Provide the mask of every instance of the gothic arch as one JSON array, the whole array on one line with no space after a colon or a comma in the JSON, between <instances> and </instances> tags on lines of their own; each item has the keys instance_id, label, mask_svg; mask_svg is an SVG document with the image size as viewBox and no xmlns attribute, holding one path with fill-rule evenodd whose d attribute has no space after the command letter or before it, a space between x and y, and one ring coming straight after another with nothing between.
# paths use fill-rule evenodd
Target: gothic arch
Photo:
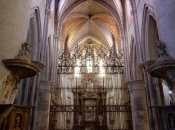
<instances>
[{"instance_id":1,"label":"gothic arch","mask_svg":"<svg viewBox=\"0 0 175 130\"><path fill-rule=\"evenodd\" d=\"M116 11L106 3L102 1L96 0L94 1L100 4L106 8L108 11L109 9L109 11L114 17L117 22L117 23L119 27L121 37L123 34L124 36L123 24L121 19L117 11ZM66 18L67 14L69 14L71 11L72 10L77 6L82 3L86 1L87 0L81 0L77 2L72 5L71 4L71 8L70 6L66 11L65 10L63 14L61 14L61 16L58 21L58 25L59 23L58 27L59 27L58 31L58 35L60 35L62 29L61 28L61 27L63 23L65 18Z\"/></svg>"},{"instance_id":2,"label":"gothic arch","mask_svg":"<svg viewBox=\"0 0 175 130\"><path fill-rule=\"evenodd\" d=\"M142 63L143 59L141 47L140 42L142 41L140 39L139 26L138 22L137 9L136 5L135 0L130 0L132 10L131 11L133 16L133 20L135 32L135 39L136 43L137 57L138 64Z\"/></svg>"},{"instance_id":3,"label":"gothic arch","mask_svg":"<svg viewBox=\"0 0 175 130\"><path fill-rule=\"evenodd\" d=\"M79 38L76 42L78 45L82 40L87 38L90 37L94 38L95 39L101 43L103 43L103 41L99 38L93 35L87 35L83 36L80 40ZM106 50L107 50L108 46L107 46L104 44L103 44ZM72 46L69 48L75 48L76 45Z\"/></svg>"},{"instance_id":4,"label":"gothic arch","mask_svg":"<svg viewBox=\"0 0 175 130\"><path fill-rule=\"evenodd\" d=\"M133 36L131 39L131 40L129 57L130 61L129 59L129 64L130 68L129 66L130 69L128 70L129 72L129 77L128 77L130 81L135 80L142 80L143 78L142 73L138 65L137 56L136 46L135 41Z\"/></svg>"},{"instance_id":5,"label":"gothic arch","mask_svg":"<svg viewBox=\"0 0 175 130\"><path fill-rule=\"evenodd\" d=\"M156 23L154 10L153 7L145 5L143 13L142 25L141 42L142 46L141 47L143 58L143 62L149 61L152 60L156 60L156 55L155 48L156 44L155 43L158 38L158 34L157 27Z\"/></svg>"},{"instance_id":6,"label":"gothic arch","mask_svg":"<svg viewBox=\"0 0 175 130\"><path fill-rule=\"evenodd\" d=\"M80 22L76 22L76 24L73 24L75 25L71 27L67 32L64 37L62 35L62 43L65 43L66 39L68 36L70 31L74 29L74 27L82 24L86 22L84 21L78 21ZM64 46L63 44L62 46Z\"/></svg>"},{"instance_id":7,"label":"gothic arch","mask_svg":"<svg viewBox=\"0 0 175 130\"><path fill-rule=\"evenodd\" d=\"M111 13L114 17L116 19L120 32L121 37L124 33L123 24L123 23L122 19L121 19L119 14L117 10L116 12L111 6L104 2L100 0L94 0L97 2L107 8L107 11L108 9L110 13L111 11Z\"/></svg>"},{"instance_id":8,"label":"gothic arch","mask_svg":"<svg viewBox=\"0 0 175 130\"><path fill-rule=\"evenodd\" d=\"M67 14L69 14L71 11L73 9L80 4L86 1L87 0L81 0L77 2L72 5L71 4L71 8L70 6L66 11L63 11L65 12L61 14L60 19L58 16L58 27L59 27L58 31L58 35L60 35L62 29L61 28L65 18L66 18Z\"/></svg>"},{"instance_id":9,"label":"gothic arch","mask_svg":"<svg viewBox=\"0 0 175 130\"><path fill-rule=\"evenodd\" d=\"M41 41L42 37L41 28L41 21L39 7L33 7L31 11L30 19L29 24L29 28L28 33L27 40L31 39L31 36L28 35L32 35L36 37L34 37L35 39L36 41L37 39L36 44L37 45L33 46L34 50L33 48L34 52L32 53L37 53L35 58L37 59L33 59L31 60L36 60L40 61L40 56L39 58L40 54L40 51L42 39ZM32 19L33 17L34 30L31 30L32 31L34 32L31 32L33 34L28 34L30 33L30 27L31 29L30 24L30 23Z\"/></svg>"}]
</instances>

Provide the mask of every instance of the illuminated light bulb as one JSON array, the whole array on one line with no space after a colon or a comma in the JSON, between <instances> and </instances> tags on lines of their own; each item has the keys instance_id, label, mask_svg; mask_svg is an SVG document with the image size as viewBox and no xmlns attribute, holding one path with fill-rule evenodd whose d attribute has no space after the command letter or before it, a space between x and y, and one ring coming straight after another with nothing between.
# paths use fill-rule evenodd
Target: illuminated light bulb
<instances>
[{"instance_id":1,"label":"illuminated light bulb","mask_svg":"<svg viewBox=\"0 0 175 130\"><path fill-rule=\"evenodd\" d=\"M169 90L169 94L172 94L172 92L173 91Z\"/></svg>"}]
</instances>

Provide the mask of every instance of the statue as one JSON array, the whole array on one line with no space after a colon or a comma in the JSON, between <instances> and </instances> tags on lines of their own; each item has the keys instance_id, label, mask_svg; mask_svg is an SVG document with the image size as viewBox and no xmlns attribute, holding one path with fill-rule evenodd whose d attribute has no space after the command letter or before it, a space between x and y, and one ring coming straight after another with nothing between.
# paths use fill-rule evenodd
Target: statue
<instances>
[{"instance_id":1,"label":"statue","mask_svg":"<svg viewBox=\"0 0 175 130\"><path fill-rule=\"evenodd\" d=\"M93 82L90 80L87 82L87 90L88 90L92 91L94 86Z\"/></svg>"},{"instance_id":2,"label":"statue","mask_svg":"<svg viewBox=\"0 0 175 130\"><path fill-rule=\"evenodd\" d=\"M78 118L78 125L81 125L82 121L82 117L79 113Z\"/></svg>"},{"instance_id":3,"label":"statue","mask_svg":"<svg viewBox=\"0 0 175 130\"><path fill-rule=\"evenodd\" d=\"M66 117L66 120L70 121L71 117L69 112Z\"/></svg>"},{"instance_id":4,"label":"statue","mask_svg":"<svg viewBox=\"0 0 175 130\"><path fill-rule=\"evenodd\" d=\"M19 114L17 114L15 120L15 128L21 128L21 115Z\"/></svg>"},{"instance_id":5,"label":"statue","mask_svg":"<svg viewBox=\"0 0 175 130\"><path fill-rule=\"evenodd\" d=\"M99 125L102 125L103 120L103 116L101 114L98 116L99 120Z\"/></svg>"},{"instance_id":6,"label":"statue","mask_svg":"<svg viewBox=\"0 0 175 130\"><path fill-rule=\"evenodd\" d=\"M173 60L173 58L168 55L165 49L166 47L165 43L162 42L158 40L157 40L156 44L157 42L156 50L158 57L158 58L156 62L159 62L167 60Z\"/></svg>"},{"instance_id":7,"label":"statue","mask_svg":"<svg viewBox=\"0 0 175 130\"><path fill-rule=\"evenodd\" d=\"M175 117L173 113L169 113L168 116L168 121L170 130L175 130Z\"/></svg>"},{"instance_id":8,"label":"statue","mask_svg":"<svg viewBox=\"0 0 175 130\"><path fill-rule=\"evenodd\" d=\"M89 120L93 120L94 118L94 113L89 110L91 112L86 112L85 114L85 118Z\"/></svg>"},{"instance_id":9,"label":"statue","mask_svg":"<svg viewBox=\"0 0 175 130\"><path fill-rule=\"evenodd\" d=\"M112 113L110 117L110 120L113 121L114 119L114 114Z\"/></svg>"},{"instance_id":10,"label":"statue","mask_svg":"<svg viewBox=\"0 0 175 130\"><path fill-rule=\"evenodd\" d=\"M28 42L26 42L22 44L22 50L18 51L20 52L15 56L15 59L18 59L30 61L30 54L32 45Z\"/></svg>"}]
</instances>

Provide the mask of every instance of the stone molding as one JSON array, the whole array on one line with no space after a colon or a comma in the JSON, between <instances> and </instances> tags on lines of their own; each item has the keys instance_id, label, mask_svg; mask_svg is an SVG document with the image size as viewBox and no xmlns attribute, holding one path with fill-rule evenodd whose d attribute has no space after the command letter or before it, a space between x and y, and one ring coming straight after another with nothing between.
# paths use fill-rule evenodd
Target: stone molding
<instances>
[{"instance_id":1,"label":"stone molding","mask_svg":"<svg viewBox=\"0 0 175 130\"><path fill-rule=\"evenodd\" d=\"M131 13L132 15L137 12L137 8L133 8L131 11Z\"/></svg>"},{"instance_id":2,"label":"stone molding","mask_svg":"<svg viewBox=\"0 0 175 130\"><path fill-rule=\"evenodd\" d=\"M133 81L129 81L124 84L127 84L128 88L128 89L130 92L134 90L145 90L144 83L144 81L142 80L131 80Z\"/></svg>"},{"instance_id":3,"label":"stone molding","mask_svg":"<svg viewBox=\"0 0 175 130\"><path fill-rule=\"evenodd\" d=\"M30 14L30 18L34 17L36 15L36 11L38 11L39 14L39 9L36 5L36 7L33 7L31 10Z\"/></svg>"},{"instance_id":4,"label":"stone molding","mask_svg":"<svg viewBox=\"0 0 175 130\"><path fill-rule=\"evenodd\" d=\"M133 20L134 28L135 32L134 30L135 34L134 36L135 38L136 45L137 55L137 59L139 60L137 60L139 64L143 61L142 54L141 56L142 52L140 44L141 46L140 42L141 44L140 33L139 29L140 27L139 26L137 12L137 6L135 2L135 0L130 0L132 8L132 12L131 10L133 16Z\"/></svg>"},{"instance_id":5,"label":"stone molding","mask_svg":"<svg viewBox=\"0 0 175 130\"><path fill-rule=\"evenodd\" d=\"M40 81L40 83L39 81L40 85L39 89L42 90L51 91L56 87L56 83L55 82L47 81Z\"/></svg>"},{"instance_id":6,"label":"stone molding","mask_svg":"<svg viewBox=\"0 0 175 130\"><path fill-rule=\"evenodd\" d=\"M50 9L48 8L45 9L45 14L48 15L50 15Z\"/></svg>"}]
</instances>

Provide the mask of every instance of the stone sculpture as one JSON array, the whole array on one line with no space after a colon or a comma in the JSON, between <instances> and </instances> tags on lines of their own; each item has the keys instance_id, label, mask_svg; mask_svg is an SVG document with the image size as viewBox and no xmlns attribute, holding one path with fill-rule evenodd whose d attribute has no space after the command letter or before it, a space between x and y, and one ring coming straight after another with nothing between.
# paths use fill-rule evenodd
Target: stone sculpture
<instances>
[{"instance_id":1,"label":"stone sculpture","mask_svg":"<svg viewBox=\"0 0 175 130\"><path fill-rule=\"evenodd\" d=\"M79 113L78 118L78 125L81 125L82 121L82 117Z\"/></svg>"},{"instance_id":2,"label":"stone sculpture","mask_svg":"<svg viewBox=\"0 0 175 130\"><path fill-rule=\"evenodd\" d=\"M22 44L22 50L18 51L20 52L15 56L15 59L18 59L30 61L30 54L32 47L32 45L28 42L26 42Z\"/></svg>"},{"instance_id":3,"label":"stone sculpture","mask_svg":"<svg viewBox=\"0 0 175 130\"><path fill-rule=\"evenodd\" d=\"M165 49L166 47L165 43L164 43L159 40L157 40L156 44L157 42L156 50L158 57L157 61L155 62L161 62L167 60L173 60L173 58L168 55Z\"/></svg>"},{"instance_id":4,"label":"stone sculpture","mask_svg":"<svg viewBox=\"0 0 175 130\"><path fill-rule=\"evenodd\" d=\"M103 120L103 116L101 114L98 116L99 120L99 125L102 125Z\"/></svg>"}]
</instances>

